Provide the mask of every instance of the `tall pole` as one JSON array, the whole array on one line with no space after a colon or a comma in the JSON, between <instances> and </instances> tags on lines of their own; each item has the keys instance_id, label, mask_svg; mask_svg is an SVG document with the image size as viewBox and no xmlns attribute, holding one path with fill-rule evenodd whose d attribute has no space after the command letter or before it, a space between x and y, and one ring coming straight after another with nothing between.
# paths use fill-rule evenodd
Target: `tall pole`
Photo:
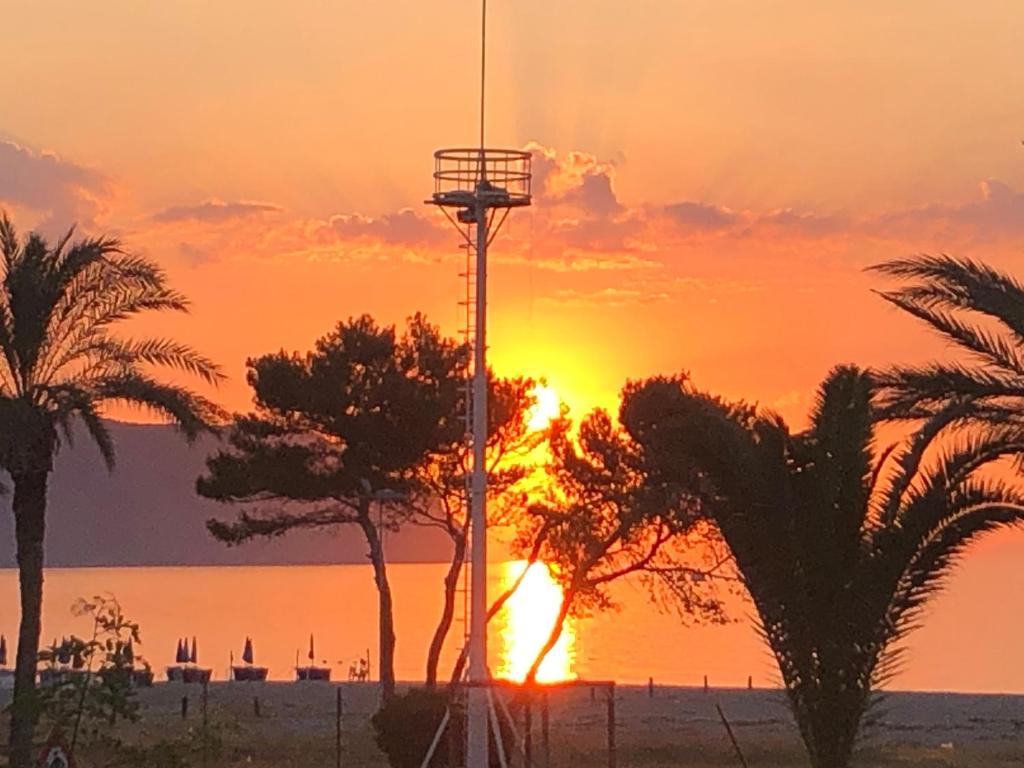
<instances>
[{"instance_id":1,"label":"tall pole","mask_svg":"<svg viewBox=\"0 0 1024 768\"><path fill-rule=\"evenodd\" d=\"M485 145L485 97L486 75L486 37L487 15L487 0L482 0L481 29L481 63L480 86L480 149L483 150Z\"/></svg>"},{"instance_id":2,"label":"tall pole","mask_svg":"<svg viewBox=\"0 0 1024 768\"><path fill-rule=\"evenodd\" d=\"M489 720L487 689L480 686L488 681L486 628L487 594L486 448L488 413L487 392L486 327L488 208L480 196L486 179L484 150L485 140L486 44L487 0L482 0L481 22L480 121L480 156L475 209L476 243L476 261L474 377L471 397L473 466L471 489L471 606L469 689L467 735L467 768L489 768L488 734Z\"/></svg>"},{"instance_id":3,"label":"tall pole","mask_svg":"<svg viewBox=\"0 0 1024 768\"><path fill-rule=\"evenodd\" d=\"M472 394L472 434L473 466L471 490L471 619L469 653L469 698L467 738L467 768L488 768L488 707L487 690L480 685L488 680L486 631L487 595L486 489L487 481L485 450L487 435L486 298L486 257L488 234L487 205L479 198L475 205L476 227L476 285L474 371Z\"/></svg>"}]
</instances>

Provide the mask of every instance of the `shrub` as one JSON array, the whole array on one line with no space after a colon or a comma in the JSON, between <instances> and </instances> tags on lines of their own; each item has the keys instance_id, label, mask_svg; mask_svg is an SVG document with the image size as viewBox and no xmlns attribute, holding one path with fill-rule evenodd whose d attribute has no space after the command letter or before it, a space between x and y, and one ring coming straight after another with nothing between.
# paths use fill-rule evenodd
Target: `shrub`
<instances>
[{"instance_id":1,"label":"shrub","mask_svg":"<svg viewBox=\"0 0 1024 768\"><path fill-rule=\"evenodd\" d=\"M452 765L461 765L464 761L465 727L465 710L463 700L441 689L415 688L396 696L384 705L372 718L377 745L386 756L391 768L420 768L447 710L451 711L449 721L430 763L430 768L447 768ZM503 715L499 714L505 751L507 756L515 746L511 729ZM500 763L494 738L490 742L490 765L497 768Z\"/></svg>"}]
</instances>

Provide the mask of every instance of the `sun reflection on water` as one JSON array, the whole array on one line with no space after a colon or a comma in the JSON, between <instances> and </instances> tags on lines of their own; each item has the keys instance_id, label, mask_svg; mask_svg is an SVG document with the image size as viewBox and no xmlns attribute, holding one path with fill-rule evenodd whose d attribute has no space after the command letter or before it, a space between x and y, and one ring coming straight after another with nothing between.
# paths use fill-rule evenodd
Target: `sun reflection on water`
<instances>
[{"instance_id":1,"label":"sun reflection on water","mask_svg":"<svg viewBox=\"0 0 1024 768\"><path fill-rule=\"evenodd\" d=\"M498 620L498 643L500 650L497 677L517 681L524 679L537 654L547 639L557 617L561 601L561 589L551 576L547 566L536 562L526 574L519 588L507 603ZM576 629L574 621L570 618L566 622L560 639L547 656L539 669L537 677L538 682L552 682L574 678L573 663L575 655ZM501 589L505 590L513 584L526 567L526 561L514 561L503 564L501 576Z\"/></svg>"}]
</instances>

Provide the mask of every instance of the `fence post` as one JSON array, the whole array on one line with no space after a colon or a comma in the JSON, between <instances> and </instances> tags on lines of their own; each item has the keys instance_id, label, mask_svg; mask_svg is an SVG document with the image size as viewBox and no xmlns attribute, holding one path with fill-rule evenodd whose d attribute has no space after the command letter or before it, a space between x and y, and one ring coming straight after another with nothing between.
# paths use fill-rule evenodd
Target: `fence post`
<instances>
[{"instance_id":1,"label":"fence post","mask_svg":"<svg viewBox=\"0 0 1024 768\"><path fill-rule=\"evenodd\" d=\"M202 695L201 699L202 717L203 744L202 749L202 764L204 768L207 765L209 736L208 731L208 681L204 680L202 684Z\"/></svg>"},{"instance_id":2,"label":"fence post","mask_svg":"<svg viewBox=\"0 0 1024 768\"><path fill-rule=\"evenodd\" d=\"M616 748L616 721L615 698L615 686L612 682L607 690L607 726L608 730L607 734L608 742L608 768L616 768L617 761Z\"/></svg>"},{"instance_id":3,"label":"fence post","mask_svg":"<svg viewBox=\"0 0 1024 768\"><path fill-rule=\"evenodd\" d=\"M550 719L548 691L544 690L542 696L542 741L544 756L544 764L545 768L550 768L551 764L550 739Z\"/></svg>"},{"instance_id":4,"label":"fence post","mask_svg":"<svg viewBox=\"0 0 1024 768\"><path fill-rule=\"evenodd\" d=\"M533 749L532 728L532 702L533 696L531 692L527 690L524 705L524 763L527 768L532 768L533 764L533 757L532 753Z\"/></svg>"},{"instance_id":5,"label":"fence post","mask_svg":"<svg viewBox=\"0 0 1024 768\"><path fill-rule=\"evenodd\" d=\"M343 694L341 684L336 688L336 768L341 768L342 764L342 728L343 706Z\"/></svg>"}]
</instances>

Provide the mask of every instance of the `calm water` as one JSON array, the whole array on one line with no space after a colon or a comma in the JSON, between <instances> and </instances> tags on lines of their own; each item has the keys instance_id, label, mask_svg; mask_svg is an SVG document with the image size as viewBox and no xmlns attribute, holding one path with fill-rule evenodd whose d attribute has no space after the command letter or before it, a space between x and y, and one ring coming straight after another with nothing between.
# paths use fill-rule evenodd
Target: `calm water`
<instances>
[{"instance_id":1,"label":"calm water","mask_svg":"<svg viewBox=\"0 0 1024 768\"><path fill-rule=\"evenodd\" d=\"M349 665L369 649L374 669L376 661L376 597L369 565L294 567L55 569L46 572L44 641L72 632L83 634L89 629L68 610L77 597L115 593L129 617L141 623L144 654L158 671L171 661L178 636L197 636L201 665L213 667L216 680L225 678L231 651L239 657L245 636L254 638L257 663L269 667L272 678L290 679L298 651L304 660L310 632L316 636L317 658L333 666L336 678L346 677ZM751 674L756 685L773 685L772 663L743 617L749 608L738 599L732 609L739 622L723 627L685 627L675 615L658 612L639 585L626 582L616 590L621 610L574 622L544 671L549 678L569 674L591 679L612 678L624 683L644 683L650 675L662 683L698 685L706 673L714 685L742 686ZM1024 691L1024 661L1019 656L1017 611L995 611L978 603L977 592L993 574L975 573L975 580L961 576L930 612L925 628L915 636L909 663L894 687L911 689L1010 692ZM395 598L398 642L396 672L400 680L422 679L426 649L439 613L443 564L396 564L389 567ZM490 665L497 674L513 677L522 673L549 627L559 594L542 571L529 576L526 589L491 628ZM0 569L0 631L11 640L17 629L17 572ZM519 566L511 564L491 566L492 595L513 578ZM450 670L457 644L449 642L441 671ZM1005 595L1022 594L1024 578L1018 578ZM462 625L457 623L452 636L461 641Z\"/></svg>"}]
</instances>

